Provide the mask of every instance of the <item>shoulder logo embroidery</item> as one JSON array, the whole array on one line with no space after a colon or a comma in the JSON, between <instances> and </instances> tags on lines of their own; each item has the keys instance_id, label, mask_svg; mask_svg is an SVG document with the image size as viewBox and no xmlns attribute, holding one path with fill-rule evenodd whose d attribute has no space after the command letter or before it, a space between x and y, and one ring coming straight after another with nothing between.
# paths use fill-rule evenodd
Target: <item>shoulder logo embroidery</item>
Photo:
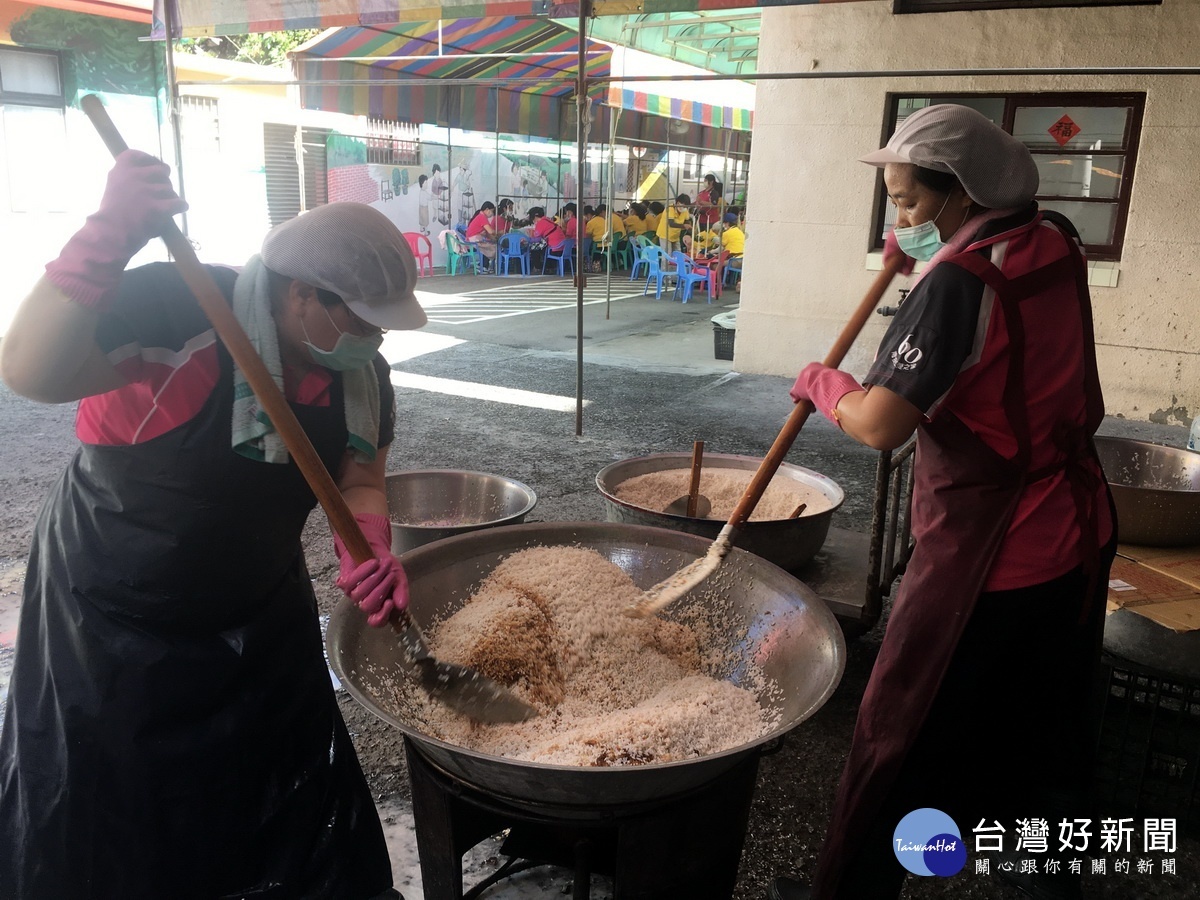
<instances>
[{"instance_id":1,"label":"shoulder logo embroidery","mask_svg":"<svg viewBox=\"0 0 1200 900\"><path fill-rule=\"evenodd\" d=\"M904 339L890 354L890 360L894 368L901 371L909 371L915 369L919 364L923 356L923 351L918 347L910 343L914 334L909 333Z\"/></svg>"}]
</instances>

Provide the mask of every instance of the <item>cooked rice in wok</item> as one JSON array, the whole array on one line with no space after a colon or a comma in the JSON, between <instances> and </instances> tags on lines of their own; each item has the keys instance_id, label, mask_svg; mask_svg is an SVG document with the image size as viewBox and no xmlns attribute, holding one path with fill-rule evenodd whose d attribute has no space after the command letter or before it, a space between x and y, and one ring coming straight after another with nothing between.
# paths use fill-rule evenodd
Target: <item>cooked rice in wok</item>
<instances>
[{"instance_id":1,"label":"cooked rice in wok","mask_svg":"<svg viewBox=\"0 0 1200 900\"><path fill-rule=\"evenodd\" d=\"M719 752L752 740L778 724L778 715L762 708L755 693L704 673L730 667L704 649L704 624L688 625L659 618L633 619L622 613L642 592L620 568L594 550L572 547L535 547L512 554L497 566L463 607L431 629L429 640L437 658L472 667L506 685L541 710L542 715L523 723L480 726L426 698L406 696L406 705L419 704L421 721L430 734L450 743L489 754L549 764L581 766L632 765L688 759Z\"/></svg>"}]
</instances>

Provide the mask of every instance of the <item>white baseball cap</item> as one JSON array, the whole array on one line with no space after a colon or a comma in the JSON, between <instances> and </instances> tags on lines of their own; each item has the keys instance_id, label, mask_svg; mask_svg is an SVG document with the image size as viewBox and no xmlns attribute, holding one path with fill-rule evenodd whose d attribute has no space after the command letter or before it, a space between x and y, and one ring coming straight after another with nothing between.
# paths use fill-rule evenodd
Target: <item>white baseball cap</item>
<instances>
[{"instance_id":1,"label":"white baseball cap","mask_svg":"<svg viewBox=\"0 0 1200 900\"><path fill-rule=\"evenodd\" d=\"M262 263L270 270L332 292L339 296L354 315L379 328L398 330L416 329L426 324L427 318L413 292L418 272L412 251L402 233L386 215L371 206L353 202L333 202L308 211L273 228L264 239L261 251Z\"/></svg>"},{"instance_id":2,"label":"white baseball cap","mask_svg":"<svg viewBox=\"0 0 1200 900\"><path fill-rule=\"evenodd\" d=\"M879 167L892 163L907 163L954 175L972 200L986 208L1005 209L1026 206L1036 194L1040 181L1036 165L1027 147L976 110L956 104L937 104L915 111L903 121L883 148L861 157L860 161Z\"/></svg>"}]
</instances>

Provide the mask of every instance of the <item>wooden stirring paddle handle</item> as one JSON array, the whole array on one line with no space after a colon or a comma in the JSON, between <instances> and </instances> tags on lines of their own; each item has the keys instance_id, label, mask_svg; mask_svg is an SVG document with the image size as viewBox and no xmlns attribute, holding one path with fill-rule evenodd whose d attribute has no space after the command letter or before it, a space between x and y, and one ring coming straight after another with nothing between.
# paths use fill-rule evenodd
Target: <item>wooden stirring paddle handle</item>
<instances>
[{"instance_id":1,"label":"wooden stirring paddle handle","mask_svg":"<svg viewBox=\"0 0 1200 900\"><path fill-rule=\"evenodd\" d=\"M737 528L747 521L806 421L815 408L809 401L797 403L728 520L728 527ZM903 255L897 253L890 261L886 262L826 356L823 363L830 368L838 368L904 261Z\"/></svg>"},{"instance_id":2,"label":"wooden stirring paddle handle","mask_svg":"<svg viewBox=\"0 0 1200 900\"><path fill-rule=\"evenodd\" d=\"M179 272L250 385L323 508L332 526L356 561L363 562L375 556L338 488L232 310L223 293L198 259L189 241L172 220L160 235L174 258ZM96 95L86 95L79 100L81 107L114 157L129 148Z\"/></svg>"},{"instance_id":3,"label":"wooden stirring paddle handle","mask_svg":"<svg viewBox=\"0 0 1200 900\"><path fill-rule=\"evenodd\" d=\"M694 441L693 453L691 464L691 473L686 514L690 518L696 517L701 477L702 461L704 446L704 441Z\"/></svg>"}]
</instances>

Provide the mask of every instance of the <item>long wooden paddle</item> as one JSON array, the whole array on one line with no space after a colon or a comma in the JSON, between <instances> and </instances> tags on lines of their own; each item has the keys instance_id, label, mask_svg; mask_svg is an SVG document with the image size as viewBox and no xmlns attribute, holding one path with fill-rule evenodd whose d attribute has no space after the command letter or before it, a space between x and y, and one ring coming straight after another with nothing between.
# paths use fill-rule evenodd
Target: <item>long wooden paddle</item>
<instances>
[{"instance_id":1,"label":"long wooden paddle","mask_svg":"<svg viewBox=\"0 0 1200 900\"><path fill-rule=\"evenodd\" d=\"M176 266L274 425L338 534L357 563L376 557L335 483L218 286L196 256L191 244L172 221L160 236L175 259ZM438 661L432 655L422 634L406 610L396 610L389 621L407 657L408 670L431 696L473 719L486 722L519 722L538 714L537 710L491 679L469 668ZM97 95L85 95L79 103L114 157L129 149Z\"/></svg>"},{"instance_id":2,"label":"long wooden paddle","mask_svg":"<svg viewBox=\"0 0 1200 900\"><path fill-rule=\"evenodd\" d=\"M731 548L735 531L748 520L814 407L807 401L796 405L747 487L730 517L705 555L651 588L625 611L631 617L646 617L666 607L700 584L714 572ZM887 262L846 324L823 362L828 367L837 369L905 260L898 254Z\"/></svg>"}]
</instances>

